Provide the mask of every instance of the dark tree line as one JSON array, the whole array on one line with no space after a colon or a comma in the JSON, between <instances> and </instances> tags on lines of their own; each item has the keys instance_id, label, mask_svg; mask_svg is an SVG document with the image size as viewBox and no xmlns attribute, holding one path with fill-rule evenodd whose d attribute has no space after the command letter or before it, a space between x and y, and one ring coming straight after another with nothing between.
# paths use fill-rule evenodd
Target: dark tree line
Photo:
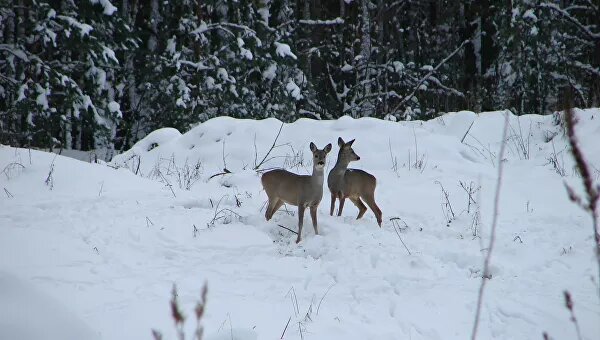
<instances>
[{"instance_id":1,"label":"dark tree line","mask_svg":"<svg viewBox=\"0 0 600 340\"><path fill-rule=\"evenodd\" d=\"M466 109L476 111L510 109L517 114L545 114L558 108L566 88L574 89L578 107L600 106L600 0L479 0L304 0L0 0L0 143L71 148L86 150L101 147L124 149L153 129L170 125L184 131L199 122L222 115L244 118L276 117L289 122L301 117L329 119L344 115L376 117L393 120L428 119L442 112Z\"/></svg>"}]
</instances>

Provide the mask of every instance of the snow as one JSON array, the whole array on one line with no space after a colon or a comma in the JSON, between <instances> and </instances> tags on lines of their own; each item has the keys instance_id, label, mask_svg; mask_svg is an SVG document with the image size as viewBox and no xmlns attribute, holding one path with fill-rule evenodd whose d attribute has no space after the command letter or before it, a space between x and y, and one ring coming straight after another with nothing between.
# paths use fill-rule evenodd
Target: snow
<instances>
[{"instance_id":1,"label":"snow","mask_svg":"<svg viewBox=\"0 0 600 340\"><path fill-rule=\"evenodd\" d=\"M217 70L217 74L218 78L224 81L229 81L229 76L227 71L223 68L218 68Z\"/></svg>"},{"instance_id":2,"label":"snow","mask_svg":"<svg viewBox=\"0 0 600 340\"><path fill-rule=\"evenodd\" d=\"M238 46L240 50L240 55L249 60L251 60L253 59L253 55L251 51L243 47L245 44L246 43L242 39L238 37L237 40Z\"/></svg>"},{"instance_id":3,"label":"snow","mask_svg":"<svg viewBox=\"0 0 600 340\"><path fill-rule=\"evenodd\" d=\"M176 50L176 44L177 42L176 37L174 34L171 39L168 39L167 44L167 46L165 50L172 55L175 55L177 51Z\"/></svg>"},{"instance_id":4,"label":"snow","mask_svg":"<svg viewBox=\"0 0 600 340\"><path fill-rule=\"evenodd\" d=\"M535 14L534 9L529 9L523 14L523 18L526 19L530 19L534 21L537 21L537 16Z\"/></svg>"},{"instance_id":5,"label":"snow","mask_svg":"<svg viewBox=\"0 0 600 340\"><path fill-rule=\"evenodd\" d=\"M268 27L270 13L268 5L267 6L257 9L257 12L266 26Z\"/></svg>"},{"instance_id":6,"label":"snow","mask_svg":"<svg viewBox=\"0 0 600 340\"><path fill-rule=\"evenodd\" d=\"M178 97L176 101L176 106L183 108L186 108L187 106L184 99L182 97Z\"/></svg>"},{"instance_id":7,"label":"snow","mask_svg":"<svg viewBox=\"0 0 600 340\"><path fill-rule=\"evenodd\" d=\"M75 18L67 16L62 15L58 15L57 18L61 19L67 22L71 26L79 30L80 36L83 37L89 35L89 34L93 29L93 27L87 24L79 22Z\"/></svg>"},{"instance_id":8,"label":"snow","mask_svg":"<svg viewBox=\"0 0 600 340\"><path fill-rule=\"evenodd\" d=\"M102 54L105 61L108 62L109 60L109 59L113 61L118 64L119 63L114 51L108 47L104 46L103 45L103 49Z\"/></svg>"},{"instance_id":9,"label":"snow","mask_svg":"<svg viewBox=\"0 0 600 340\"><path fill-rule=\"evenodd\" d=\"M600 39L600 33L595 33L590 30L590 26L587 26L583 24L573 16L566 10L561 8L558 4L554 3L543 2L538 4L538 7L545 8L549 9L554 11L569 21L577 26L577 28L584 32L586 36L592 39L592 40L596 39Z\"/></svg>"},{"instance_id":10,"label":"snow","mask_svg":"<svg viewBox=\"0 0 600 340\"><path fill-rule=\"evenodd\" d=\"M342 65L341 71L344 72L350 72L354 69L353 66L349 65L350 64L345 63L343 67Z\"/></svg>"},{"instance_id":11,"label":"snow","mask_svg":"<svg viewBox=\"0 0 600 340\"><path fill-rule=\"evenodd\" d=\"M276 76L277 68L277 64L275 63L271 63L262 73L263 80L264 79L273 80Z\"/></svg>"},{"instance_id":12,"label":"snow","mask_svg":"<svg viewBox=\"0 0 600 340\"><path fill-rule=\"evenodd\" d=\"M103 14L111 16L109 15L111 15L118 10L117 9L109 0L90 0L92 4L97 4L99 3L103 8Z\"/></svg>"},{"instance_id":13,"label":"snow","mask_svg":"<svg viewBox=\"0 0 600 340\"><path fill-rule=\"evenodd\" d=\"M87 325L67 311L57 302L33 288L31 283L25 282L9 274L0 271L0 299L3 305L0 309L0 339L9 339L32 340L42 339L53 340L78 339L98 339ZM37 321L31 324L23 324L22 320L31 318Z\"/></svg>"},{"instance_id":14,"label":"snow","mask_svg":"<svg viewBox=\"0 0 600 340\"><path fill-rule=\"evenodd\" d=\"M303 119L284 125L277 145L261 168L284 166L295 173L308 174L311 170L309 143L336 145L327 160L327 172L335 163L338 137L357 140L353 146L361 160L351 165L377 176L376 199L384 214L383 228L378 227L371 210L360 220L355 220L357 209L348 201L341 217L329 216L329 195L327 187L318 212L320 235L315 235L306 216L302 243L295 245L295 235L277 225L296 230L297 218L283 208L267 223L262 210L266 197L253 166L264 157L282 123L272 118L259 121L220 117L200 124L184 134L170 128L156 130L108 164L92 164L40 151L0 146L0 200L0 322L11 322L13 328L0 327L0 339L10 330L31 330L31 339L39 339L35 332L51 325L45 339L95 338L102 339L149 339L151 328L162 331L165 339L176 339L168 303L173 282L178 286L178 299L187 318L186 332L189 336L195 326L192 313L203 283L208 282L208 302L204 319L205 339L279 339L290 319L283 339L464 339L470 336L485 249L487 245L504 111L479 113L467 112L450 113L429 121L394 122L369 118L322 121ZM589 215L567 200L563 180L581 192L580 178L575 175L561 127L554 124L554 116L529 115L517 117L511 115L495 249L492 259L492 277L486 288L479 339L537 339L544 331L557 340L576 337L562 294L567 289L573 297L575 312L584 340L593 340L600 332L600 305L597 293L597 275ZM579 110L578 138L590 163L600 169L600 109ZM438 182L446 189L456 217L449 222ZM468 212L468 197L458 181L480 187ZM561 177L548 162L554 151L567 176ZM473 221L479 221L477 231L481 238L473 237ZM422 168L414 168L415 159L426 159ZM212 177L225 167L233 173ZM519 141L524 140L528 156L524 157Z\"/></svg>"},{"instance_id":15,"label":"snow","mask_svg":"<svg viewBox=\"0 0 600 340\"><path fill-rule=\"evenodd\" d=\"M291 95L294 99L299 100L301 100L303 97L301 93L301 90L292 79L289 79L287 84L286 85L286 89L289 95Z\"/></svg>"},{"instance_id":16,"label":"snow","mask_svg":"<svg viewBox=\"0 0 600 340\"><path fill-rule=\"evenodd\" d=\"M35 125L33 121L33 116L32 112L29 112L26 118L26 119L28 126L34 127Z\"/></svg>"},{"instance_id":17,"label":"snow","mask_svg":"<svg viewBox=\"0 0 600 340\"><path fill-rule=\"evenodd\" d=\"M216 80L212 77L211 76L207 76L205 80L205 87L206 85L207 89L212 90L217 89L215 90L220 90L222 89L222 85L220 84L216 84Z\"/></svg>"},{"instance_id":18,"label":"snow","mask_svg":"<svg viewBox=\"0 0 600 340\"><path fill-rule=\"evenodd\" d=\"M338 18L327 20L315 20L303 19L299 20L300 25L301 24L310 25L337 25L345 23L344 19L337 17Z\"/></svg>"},{"instance_id":19,"label":"snow","mask_svg":"<svg viewBox=\"0 0 600 340\"><path fill-rule=\"evenodd\" d=\"M274 42L276 49L276 54L281 57L283 58L288 56L292 58L293 59L297 59L297 57L293 52L292 54L290 46L284 43Z\"/></svg>"},{"instance_id":20,"label":"snow","mask_svg":"<svg viewBox=\"0 0 600 340\"><path fill-rule=\"evenodd\" d=\"M115 101L111 101L108 105L108 108L111 113L116 114L116 115L118 118L122 118L122 113L120 109L120 105L116 102Z\"/></svg>"},{"instance_id":21,"label":"snow","mask_svg":"<svg viewBox=\"0 0 600 340\"><path fill-rule=\"evenodd\" d=\"M119 162L115 160L119 159L127 161L136 155L143 154L153 149L154 147L166 144L181 136L181 134L177 129L171 128L162 128L154 131L149 134L143 139L137 142L132 148L116 157L114 162Z\"/></svg>"},{"instance_id":22,"label":"snow","mask_svg":"<svg viewBox=\"0 0 600 340\"><path fill-rule=\"evenodd\" d=\"M29 90L27 83L25 83L19 86L17 101L18 102L23 100L27 98L27 95L24 93Z\"/></svg>"},{"instance_id":23,"label":"snow","mask_svg":"<svg viewBox=\"0 0 600 340\"><path fill-rule=\"evenodd\" d=\"M397 122L397 118L393 115L387 114L384 118L384 120L389 121Z\"/></svg>"},{"instance_id":24,"label":"snow","mask_svg":"<svg viewBox=\"0 0 600 340\"><path fill-rule=\"evenodd\" d=\"M96 91L101 94L102 90L108 89L107 88L107 76L106 71L100 68L93 66L91 66L86 73L86 77L87 76L94 79L95 83L97 84L97 88ZM61 77L61 83L65 85L68 79L68 78L63 75L63 77Z\"/></svg>"},{"instance_id":25,"label":"snow","mask_svg":"<svg viewBox=\"0 0 600 340\"><path fill-rule=\"evenodd\" d=\"M36 103L40 106L45 110L49 108L47 95L50 95L49 90L42 87L38 84L36 84L36 91L38 94L36 98Z\"/></svg>"},{"instance_id":26,"label":"snow","mask_svg":"<svg viewBox=\"0 0 600 340\"><path fill-rule=\"evenodd\" d=\"M402 62L396 61L395 60L392 64L396 73L400 73L400 74L405 70L405 66Z\"/></svg>"},{"instance_id":27,"label":"snow","mask_svg":"<svg viewBox=\"0 0 600 340\"><path fill-rule=\"evenodd\" d=\"M43 28L44 34L43 36L44 44L51 42L54 47L56 47L56 40L57 34L54 32L46 28Z\"/></svg>"}]
</instances>

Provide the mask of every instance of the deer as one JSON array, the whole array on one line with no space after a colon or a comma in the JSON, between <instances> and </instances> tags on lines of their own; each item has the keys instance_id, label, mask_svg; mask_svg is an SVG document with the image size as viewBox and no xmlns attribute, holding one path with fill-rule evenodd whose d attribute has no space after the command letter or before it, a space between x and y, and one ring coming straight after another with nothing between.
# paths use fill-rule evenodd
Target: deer
<instances>
[{"instance_id":1,"label":"deer","mask_svg":"<svg viewBox=\"0 0 600 340\"><path fill-rule=\"evenodd\" d=\"M331 200L330 215L332 216L334 212L336 199L339 199L339 208L337 216L341 216L344 207L345 199L348 197L359 210L356 220L362 218L367 210L367 208L361 199L366 203L376 216L379 227L382 225L382 213L375 201L376 177L363 170L347 168L350 162L360 160L360 158L355 152L352 147L354 139L346 143L340 136L337 143L340 148L335 166L331 170L328 175L328 185L331 195Z\"/></svg>"},{"instance_id":2,"label":"deer","mask_svg":"<svg viewBox=\"0 0 600 340\"><path fill-rule=\"evenodd\" d=\"M313 170L312 175L300 175L281 169L277 169L269 171L263 174L261 178L262 185L268 197L268 204L265 213L265 217L268 222L272 218L274 213L285 203L298 207L298 230L296 243L300 243L302 232L305 208L309 208L315 233L318 236L317 209L322 199L323 192L324 172L325 163L327 155L332 150L332 145L328 144L325 148L321 150L317 148L315 144L311 141L310 148L313 155Z\"/></svg>"}]
</instances>

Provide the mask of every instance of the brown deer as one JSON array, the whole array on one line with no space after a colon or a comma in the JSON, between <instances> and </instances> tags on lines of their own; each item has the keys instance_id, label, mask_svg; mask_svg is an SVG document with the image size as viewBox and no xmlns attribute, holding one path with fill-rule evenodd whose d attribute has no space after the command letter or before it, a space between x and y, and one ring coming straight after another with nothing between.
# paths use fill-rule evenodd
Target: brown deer
<instances>
[{"instance_id":1,"label":"brown deer","mask_svg":"<svg viewBox=\"0 0 600 340\"><path fill-rule=\"evenodd\" d=\"M361 219L367 210L367 206L360 200L363 199L375 215L379 226L381 227L382 221L382 213L376 203L374 194L376 186L376 178L372 175L362 170L348 168L349 162L360 160L360 158L351 147L355 139L345 143L341 137L337 139L340 148L336 164L329 173L328 178L328 184L331 194L331 202L330 215L333 215L336 197L340 201L339 205L338 216L341 216L344 205L345 199L349 198L359 210L357 219Z\"/></svg>"},{"instance_id":2,"label":"brown deer","mask_svg":"<svg viewBox=\"0 0 600 340\"><path fill-rule=\"evenodd\" d=\"M268 197L268 204L265 214L266 221L270 220L275 212L285 203L293 205L298 207L298 234L296 243L300 243L303 224L304 213L306 208L310 208L310 212L315 233L318 234L317 217L317 209L323 194L324 170L326 157L333 147L329 143L324 149L320 150L311 141L310 146L313 156L313 171L312 175L299 175L282 169L272 170L263 174L261 180L264 189Z\"/></svg>"}]
</instances>

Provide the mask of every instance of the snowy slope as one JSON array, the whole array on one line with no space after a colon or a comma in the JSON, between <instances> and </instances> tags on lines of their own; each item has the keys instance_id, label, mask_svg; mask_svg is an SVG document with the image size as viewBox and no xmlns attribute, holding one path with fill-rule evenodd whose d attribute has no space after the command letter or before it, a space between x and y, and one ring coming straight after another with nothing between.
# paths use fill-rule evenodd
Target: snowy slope
<instances>
[{"instance_id":1,"label":"snowy slope","mask_svg":"<svg viewBox=\"0 0 600 340\"><path fill-rule=\"evenodd\" d=\"M169 340L175 338L168 302L173 282L177 284L183 309L191 319L203 282L208 282L208 303L204 322L206 339L280 339L289 320L283 339L465 339L470 335L483 261L487 246L504 112L480 113L458 112L427 122L390 122L366 118L355 120L345 117L335 121L302 120L284 125L275 147L259 169L283 166L304 175L311 172L309 142L335 145L326 168L332 168L337 152L336 138L357 139L353 147L362 160L351 164L378 177L376 199L384 214L384 226L380 230L370 210L362 220L355 220L357 209L348 201L342 217L329 217L327 188L319 210L320 236L315 236L307 216L302 243L295 245L295 235L277 225L296 229L295 207L280 210L270 222L264 221L265 194L254 166L264 158L282 124L273 118L261 121L215 118L183 134L171 128L155 131L108 165L90 164L42 152L0 146L1 187L7 190L0 199L0 271L23 280L54 300L79 320L72 327L90 329L101 339L150 339L152 327L161 330ZM495 252L492 261L492 278L487 285L479 339L539 339L544 330L558 340L576 337L562 298L563 290L570 290L584 339L596 339L600 331L600 300L596 295L597 268L592 251L590 216L568 201L563 184L565 180L580 189L557 117L549 116L511 117ZM600 110L581 110L578 130L583 148L596 169L600 169ZM472 195L471 205L459 182L481 189ZM441 187L449 194L450 207L444 203ZM186 326L190 335L196 323L189 321ZM233 173L213 177L225 168ZM52 181L45 183L53 163Z\"/></svg>"}]
</instances>

